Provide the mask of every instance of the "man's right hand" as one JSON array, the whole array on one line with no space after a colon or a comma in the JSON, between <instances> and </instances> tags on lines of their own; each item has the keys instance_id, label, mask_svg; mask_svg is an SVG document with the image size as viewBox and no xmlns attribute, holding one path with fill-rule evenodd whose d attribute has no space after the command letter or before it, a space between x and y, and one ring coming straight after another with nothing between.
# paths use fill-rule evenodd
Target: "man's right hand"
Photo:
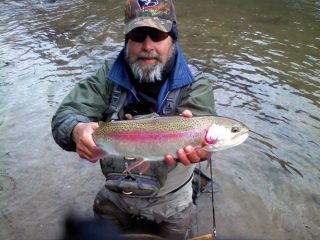
<instances>
[{"instance_id":1,"label":"man's right hand","mask_svg":"<svg viewBox=\"0 0 320 240\"><path fill-rule=\"evenodd\" d=\"M89 122L91 123L78 123L74 128L72 132L72 138L73 140L76 144L76 151L79 155L80 157L85 159L91 162L95 163L98 159L94 158L94 152L96 151L97 147L92 137L93 132L99 127L98 123L94 122Z\"/></svg>"}]
</instances>

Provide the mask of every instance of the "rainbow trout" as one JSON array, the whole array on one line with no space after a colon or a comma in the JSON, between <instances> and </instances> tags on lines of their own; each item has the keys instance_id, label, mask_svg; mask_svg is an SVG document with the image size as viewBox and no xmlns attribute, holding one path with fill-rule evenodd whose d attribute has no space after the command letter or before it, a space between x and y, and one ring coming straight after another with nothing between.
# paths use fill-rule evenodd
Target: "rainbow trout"
<instances>
[{"instance_id":1,"label":"rainbow trout","mask_svg":"<svg viewBox=\"0 0 320 240\"><path fill-rule=\"evenodd\" d=\"M164 116L144 119L107 122L99 122L99 126L92 135L98 148L102 150L104 156L109 155L123 156L127 160L136 160L135 164L131 164L125 171L129 171L147 161L156 161L163 160L165 154L170 154L176 157L176 151L188 145L203 149L209 153L226 149L239 145L247 139L249 130L245 125L238 121L226 117L206 116L198 116L189 118L180 116Z\"/></svg>"}]
</instances>

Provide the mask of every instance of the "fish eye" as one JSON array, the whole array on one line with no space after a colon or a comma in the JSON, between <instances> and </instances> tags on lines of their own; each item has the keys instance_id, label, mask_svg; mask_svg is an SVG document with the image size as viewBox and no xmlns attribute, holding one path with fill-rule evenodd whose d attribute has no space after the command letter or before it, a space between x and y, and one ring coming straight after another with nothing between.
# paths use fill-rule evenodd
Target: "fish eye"
<instances>
[{"instance_id":1,"label":"fish eye","mask_svg":"<svg viewBox=\"0 0 320 240\"><path fill-rule=\"evenodd\" d=\"M240 132L240 128L238 126L234 126L231 128L231 132L234 133Z\"/></svg>"}]
</instances>

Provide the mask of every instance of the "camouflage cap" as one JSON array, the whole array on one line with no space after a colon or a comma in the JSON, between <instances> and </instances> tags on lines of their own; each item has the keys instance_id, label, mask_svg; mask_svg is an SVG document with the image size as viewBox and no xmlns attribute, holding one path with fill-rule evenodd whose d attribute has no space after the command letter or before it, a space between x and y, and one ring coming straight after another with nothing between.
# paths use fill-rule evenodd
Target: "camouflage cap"
<instances>
[{"instance_id":1,"label":"camouflage cap","mask_svg":"<svg viewBox=\"0 0 320 240\"><path fill-rule=\"evenodd\" d=\"M161 31L168 32L170 31L172 27L174 22L176 22L176 18L175 9L172 0L127 0L125 8L125 34L129 33L132 30L138 27L150 27L155 28Z\"/></svg>"}]
</instances>

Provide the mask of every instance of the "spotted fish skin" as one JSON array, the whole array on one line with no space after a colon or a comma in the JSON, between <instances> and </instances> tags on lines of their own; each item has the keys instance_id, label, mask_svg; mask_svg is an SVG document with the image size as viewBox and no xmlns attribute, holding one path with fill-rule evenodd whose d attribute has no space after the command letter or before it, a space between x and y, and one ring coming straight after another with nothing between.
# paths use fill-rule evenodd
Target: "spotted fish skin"
<instances>
[{"instance_id":1,"label":"spotted fish skin","mask_svg":"<svg viewBox=\"0 0 320 240\"><path fill-rule=\"evenodd\" d=\"M177 149L190 145L197 147L203 147L206 151L211 152L217 151L238 145L244 141L248 135L248 128L240 122L229 118L212 116L199 116L190 118L179 116L166 116L144 119L109 122L99 122L99 126L94 133L93 136L98 148L102 149L106 155L115 155L129 158L142 159L146 161L156 161L163 160L164 154L169 154L176 156Z\"/></svg>"}]
</instances>

